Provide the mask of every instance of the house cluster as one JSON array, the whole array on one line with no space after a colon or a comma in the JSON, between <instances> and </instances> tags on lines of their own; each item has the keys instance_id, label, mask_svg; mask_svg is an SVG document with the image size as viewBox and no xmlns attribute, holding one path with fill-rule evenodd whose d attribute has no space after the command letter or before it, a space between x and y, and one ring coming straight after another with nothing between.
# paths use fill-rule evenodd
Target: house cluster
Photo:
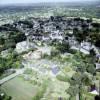
<instances>
[{"instance_id":1,"label":"house cluster","mask_svg":"<svg viewBox=\"0 0 100 100\"><path fill-rule=\"evenodd\" d=\"M96 52L97 51L95 47L95 46L92 45L88 42L84 42L84 40L80 45L76 39L74 31L75 31L75 28L81 31L84 28L88 29L92 29L94 27L93 25L93 21L91 19L75 18L68 17L62 16L52 16L49 18L37 18L31 17L23 20L17 21L10 25L11 24L3 26L2 27L1 25L0 30L5 30L6 27L6 30L10 29L11 31L16 29L16 31L18 30L25 34L25 35L27 38L27 42L32 41L30 42L41 41L47 42L45 43L51 42L55 40L68 42L71 47L75 49L79 49L79 47L81 47L81 51L87 54L89 54L90 49L93 48L94 48ZM28 42L27 45L29 44ZM19 46L18 47L19 49Z\"/></svg>"},{"instance_id":2,"label":"house cluster","mask_svg":"<svg viewBox=\"0 0 100 100\"><path fill-rule=\"evenodd\" d=\"M8 26L10 30L15 30L16 28L16 32L18 30L25 34L25 35L27 38L27 42L30 41L32 42L37 41L52 42L54 40L64 41L68 42L71 47L76 49L80 47L78 46L81 46L81 51L86 53L88 54L91 48L96 48L92 46L91 45L89 42L84 42L80 44L78 42L76 39L75 35L74 34L75 28L79 30L82 30L83 28L92 29L93 27L93 23L91 19L78 18L74 18L62 16L52 16L49 18L38 18L30 17L26 19L14 22L13 24L6 25L7 27L6 29L8 30ZM0 29L1 30L5 30L5 26L1 26ZM27 44L29 44L28 42Z\"/></svg>"},{"instance_id":3,"label":"house cluster","mask_svg":"<svg viewBox=\"0 0 100 100\"><path fill-rule=\"evenodd\" d=\"M52 16L49 18L37 18L31 17L27 19L21 21L15 22L13 23L13 27L16 28L24 33L25 33L26 36L28 41L34 42L35 41L42 41L46 42L50 41L49 42L54 40L65 41L69 43L71 47L76 49L80 47L79 46L81 47L81 51L87 54L89 54L89 52L91 48L96 48L92 46L91 45L89 42L85 42L83 41L80 45L77 40L76 42L76 37L74 35L74 29L77 28L78 30L82 30L84 28L91 29L93 28L93 24L91 19L75 18L68 18L67 16L67 18L63 16Z\"/></svg>"},{"instance_id":4,"label":"house cluster","mask_svg":"<svg viewBox=\"0 0 100 100\"><path fill-rule=\"evenodd\" d=\"M58 16L54 17L54 16L49 17L51 18L34 18L32 17L27 19L27 20L16 22L13 24L13 26L25 33L26 36L32 38L30 39L34 41L37 40L42 41L53 40L57 39L58 40L67 40L69 39L70 41L70 37L68 37L68 33L69 35L73 35L73 29L76 28L80 29L81 31L82 27L85 27L92 28L91 21L89 19L87 20L82 19L78 18L69 18Z\"/></svg>"}]
</instances>

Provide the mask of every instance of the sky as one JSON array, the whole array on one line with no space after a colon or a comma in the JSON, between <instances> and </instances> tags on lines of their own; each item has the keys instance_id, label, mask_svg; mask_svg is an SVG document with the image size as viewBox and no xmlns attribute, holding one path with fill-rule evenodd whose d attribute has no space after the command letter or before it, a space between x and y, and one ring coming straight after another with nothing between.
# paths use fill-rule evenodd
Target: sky
<instances>
[{"instance_id":1,"label":"sky","mask_svg":"<svg viewBox=\"0 0 100 100\"><path fill-rule=\"evenodd\" d=\"M70 2L83 1L96 1L94 0L0 0L0 4L11 4L24 3L33 3L46 2Z\"/></svg>"}]
</instances>

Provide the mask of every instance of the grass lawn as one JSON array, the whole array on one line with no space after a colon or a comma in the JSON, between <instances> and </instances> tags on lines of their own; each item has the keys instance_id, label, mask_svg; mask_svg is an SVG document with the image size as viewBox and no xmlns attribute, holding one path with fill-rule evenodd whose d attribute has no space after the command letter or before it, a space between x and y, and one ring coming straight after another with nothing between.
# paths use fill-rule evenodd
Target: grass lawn
<instances>
[{"instance_id":1,"label":"grass lawn","mask_svg":"<svg viewBox=\"0 0 100 100\"><path fill-rule=\"evenodd\" d=\"M22 78L18 77L15 78L5 83L1 86L1 88L7 95L12 96L13 99L11 100L32 100L33 97L36 93L38 89L38 88L34 86L30 83L28 81L24 81Z\"/></svg>"},{"instance_id":2,"label":"grass lawn","mask_svg":"<svg viewBox=\"0 0 100 100\"><path fill-rule=\"evenodd\" d=\"M58 100L59 97L62 97L63 99L64 100L68 100L69 99L69 95L64 91L69 88L70 84L67 82L62 82L56 79L53 81L51 81L50 85L49 85L47 90L45 94L44 95L44 99L40 99L43 100Z\"/></svg>"}]
</instances>

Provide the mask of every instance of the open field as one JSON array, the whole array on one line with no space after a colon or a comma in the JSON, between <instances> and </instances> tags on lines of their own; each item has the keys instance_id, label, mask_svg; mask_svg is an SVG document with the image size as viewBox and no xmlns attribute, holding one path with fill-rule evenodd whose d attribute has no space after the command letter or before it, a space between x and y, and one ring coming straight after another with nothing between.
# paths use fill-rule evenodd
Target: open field
<instances>
[{"instance_id":1,"label":"open field","mask_svg":"<svg viewBox=\"0 0 100 100\"><path fill-rule=\"evenodd\" d=\"M6 95L12 96L12 100L32 100L32 97L36 94L37 88L30 83L26 81L25 81L19 77L17 77L5 83L1 86L1 89L6 93L8 94Z\"/></svg>"}]
</instances>

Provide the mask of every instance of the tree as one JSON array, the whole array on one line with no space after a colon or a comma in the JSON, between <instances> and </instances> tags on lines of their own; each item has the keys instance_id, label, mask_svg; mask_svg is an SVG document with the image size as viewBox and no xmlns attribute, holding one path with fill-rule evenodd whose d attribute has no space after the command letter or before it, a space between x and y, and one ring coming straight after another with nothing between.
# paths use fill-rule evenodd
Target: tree
<instances>
[{"instance_id":1,"label":"tree","mask_svg":"<svg viewBox=\"0 0 100 100\"><path fill-rule=\"evenodd\" d=\"M75 65L76 67L76 72L73 76L69 81L69 82L71 85L72 86L77 87L79 91L78 94L79 94L78 97L79 95L79 100L83 100L82 97L83 91L85 91L84 88L84 86L88 86L91 85L92 81L92 77L93 79L92 75L94 74L95 70L94 64L92 64L93 62L91 56L87 56L81 53L78 53L74 55L74 59L76 59ZM73 89L72 91L74 91Z\"/></svg>"},{"instance_id":2,"label":"tree","mask_svg":"<svg viewBox=\"0 0 100 100\"><path fill-rule=\"evenodd\" d=\"M70 45L68 43L64 42L60 43L57 43L56 48L58 50L62 53L68 52L70 47Z\"/></svg>"},{"instance_id":3,"label":"tree","mask_svg":"<svg viewBox=\"0 0 100 100\"><path fill-rule=\"evenodd\" d=\"M70 93L71 96L75 96L75 95L79 94L79 100L84 100L82 98L82 94L84 93L82 93L84 85L85 86L87 86L91 84L91 80L88 76L88 74L84 73L83 74L79 72L75 73L71 79L72 80L69 80L70 83L72 88L71 93L68 89L69 92L67 93ZM76 89L76 93L75 91Z\"/></svg>"},{"instance_id":4,"label":"tree","mask_svg":"<svg viewBox=\"0 0 100 100\"><path fill-rule=\"evenodd\" d=\"M92 23L92 18L88 19L87 18L87 23Z\"/></svg>"},{"instance_id":5,"label":"tree","mask_svg":"<svg viewBox=\"0 0 100 100\"><path fill-rule=\"evenodd\" d=\"M52 16L50 16L51 21L54 21L54 17Z\"/></svg>"},{"instance_id":6,"label":"tree","mask_svg":"<svg viewBox=\"0 0 100 100\"><path fill-rule=\"evenodd\" d=\"M4 58L0 57L0 76L5 70L6 68L7 70L6 62L8 61Z\"/></svg>"},{"instance_id":7,"label":"tree","mask_svg":"<svg viewBox=\"0 0 100 100\"><path fill-rule=\"evenodd\" d=\"M52 50L51 52L51 56L54 57L58 55L59 55L60 52L57 50Z\"/></svg>"},{"instance_id":8,"label":"tree","mask_svg":"<svg viewBox=\"0 0 100 100\"><path fill-rule=\"evenodd\" d=\"M90 49L90 54L92 57L96 56L96 54L94 50L95 49Z\"/></svg>"},{"instance_id":9,"label":"tree","mask_svg":"<svg viewBox=\"0 0 100 100\"><path fill-rule=\"evenodd\" d=\"M5 41L5 48L15 48L16 45L15 40L11 39L9 39Z\"/></svg>"},{"instance_id":10,"label":"tree","mask_svg":"<svg viewBox=\"0 0 100 100\"><path fill-rule=\"evenodd\" d=\"M96 95L95 98L95 100L100 100L100 96Z\"/></svg>"},{"instance_id":11,"label":"tree","mask_svg":"<svg viewBox=\"0 0 100 100\"><path fill-rule=\"evenodd\" d=\"M92 74L93 76L95 73L96 69L94 65L95 64L88 64L87 67L87 72Z\"/></svg>"},{"instance_id":12,"label":"tree","mask_svg":"<svg viewBox=\"0 0 100 100\"><path fill-rule=\"evenodd\" d=\"M18 33L14 39L16 43L26 40L26 37L24 33L19 33L19 35Z\"/></svg>"},{"instance_id":13,"label":"tree","mask_svg":"<svg viewBox=\"0 0 100 100\"><path fill-rule=\"evenodd\" d=\"M91 40L91 43L98 47L100 47L100 40L99 36L100 38L100 33L99 33L94 32L89 35L89 36Z\"/></svg>"},{"instance_id":14,"label":"tree","mask_svg":"<svg viewBox=\"0 0 100 100\"><path fill-rule=\"evenodd\" d=\"M0 38L0 45L3 45L5 43L5 39L1 37Z\"/></svg>"},{"instance_id":15,"label":"tree","mask_svg":"<svg viewBox=\"0 0 100 100\"><path fill-rule=\"evenodd\" d=\"M73 30L74 35L76 39L79 43L79 45L82 41L86 40L86 36L83 32L82 30L77 30L79 29L75 28Z\"/></svg>"},{"instance_id":16,"label":"tree","mask_svg":"<svg viewBox=\"0 0 100 100\"><path fill-rule=\"evenodd\" d=\"M75 96L77 96L75 95L79 93L79 89L78 86L71 86L68 88L69 89L65 91L71 96L69 97L71 97Z\"/></svg>"}]
</instances>

